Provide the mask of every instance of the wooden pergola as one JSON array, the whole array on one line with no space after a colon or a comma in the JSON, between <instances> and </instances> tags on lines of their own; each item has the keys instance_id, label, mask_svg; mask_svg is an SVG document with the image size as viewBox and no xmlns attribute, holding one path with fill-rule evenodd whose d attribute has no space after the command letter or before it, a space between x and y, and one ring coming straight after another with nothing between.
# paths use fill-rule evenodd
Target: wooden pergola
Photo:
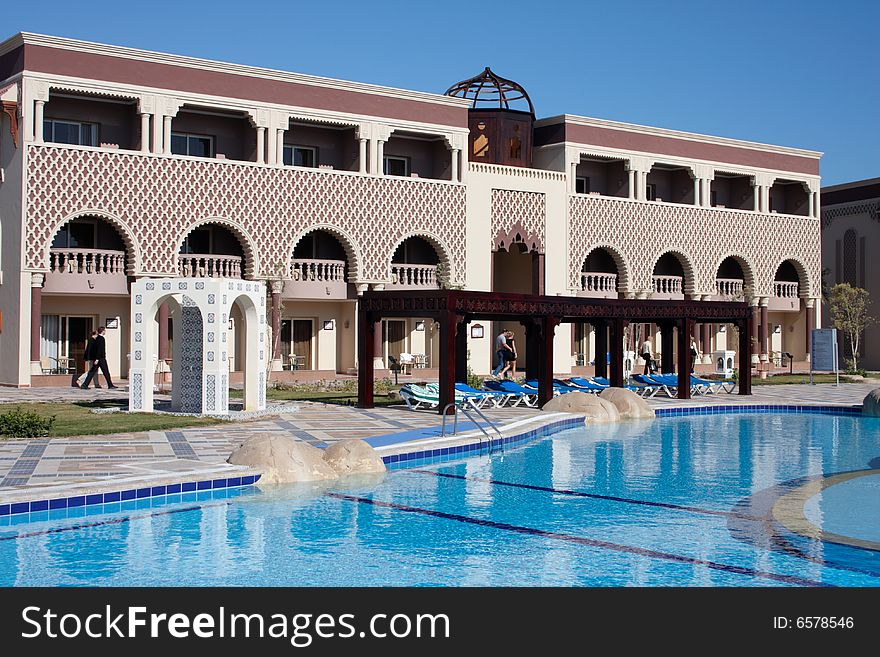
<instances>
[{"instance_id":1,"label":"wooden pergola","mask_svg":"<svg viewBox=\"0 0 880 657\"><path fill-rule=\"evenodd\" d=\"M556 327L563 322L588 322L596 329L596 355L610 353L610 359L606 367L605 358L596 357L596 376L608 376L612 386L623 386L624 330L629 323L655 323L660 327L663 371L671 371L673 346L677 329L678 398L690 399L689 377L692 363L690 340L694 324L700 322L734 324L739 333L739 395L751 395L751 351L749 325L753 311L745 302L717 302L709 301L602 299L451 290L414 291L369 291L360 296L358 318L358 405L363 408L373 408L375 330L381 331L381 320L385 318L410 317L431 318L440 325L439 382L440 412L455 399L455 383L466 379L468 324L475 320L523 323L526 332L527 376L539 379L539 405L553 398L553 339Z\"/></svg>"}]
</instances>

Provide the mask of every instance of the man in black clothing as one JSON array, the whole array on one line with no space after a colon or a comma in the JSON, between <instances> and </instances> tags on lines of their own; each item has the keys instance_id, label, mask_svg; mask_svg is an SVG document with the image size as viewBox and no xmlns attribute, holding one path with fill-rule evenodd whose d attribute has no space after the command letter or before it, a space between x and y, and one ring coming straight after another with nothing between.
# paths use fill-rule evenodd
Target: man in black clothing
<instances>
[{"instance_id":1,"label":"man in black clothing","mask_svg":"<svg viewBox=\"0 0 880 657\"><path fill-rule=\"evenodd\" d=\"M88 354L91 361L92 365L82 386L83 389L87 389L92 379L97 373L99 367L107 383L107 387L112 389L117 387L112 382L106 360L106 347L104 335L105 327L102 326L97 329L97 335L92 346L91 353ZM97 379L94 387L99 388L102 387L97 384Z\"/></svg>"},{"instance_id":2,"label":"man in black clothing","mask_svg":"<svg viewBox=\"0 0 880 657\"><path fill-rule=\"evenodd\" d=\"M97 335L97 331L93 330L87 341L83 356L85 368L86 373L91 368L92 364L95 341ZM74 372L72 379L72 386L77 388L81 387L79 380L81 376Z\"/></svg>"}]
</instances>

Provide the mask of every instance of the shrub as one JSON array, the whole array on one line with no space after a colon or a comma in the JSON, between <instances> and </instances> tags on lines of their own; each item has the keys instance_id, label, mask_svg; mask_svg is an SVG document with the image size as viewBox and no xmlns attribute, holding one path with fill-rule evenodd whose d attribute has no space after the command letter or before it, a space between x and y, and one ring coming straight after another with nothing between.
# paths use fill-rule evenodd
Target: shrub
<instances>
[{"instance_id":1,"label":"shrub","mask_svg":"<svg viewBox=\"0 0 880 657\"><path fill-rule=\"evenodd\" d=\"M0 435L17 438L34 438L48 435L55 421L55 416L44 417L33 411L23 411L18 407L0 415Z\"/></svg>"},{"instance_id":2,"label":"shrub","mask_svg":"<svg viewBox=\"0 0 880 657\"><path fill-rule=\"evenodd\" d=\"M466 381L468 385L479 390L483 388L484 378L480 376L473 373L472 369L468 365L467 372Z\"/></svg>"}]
</instances>

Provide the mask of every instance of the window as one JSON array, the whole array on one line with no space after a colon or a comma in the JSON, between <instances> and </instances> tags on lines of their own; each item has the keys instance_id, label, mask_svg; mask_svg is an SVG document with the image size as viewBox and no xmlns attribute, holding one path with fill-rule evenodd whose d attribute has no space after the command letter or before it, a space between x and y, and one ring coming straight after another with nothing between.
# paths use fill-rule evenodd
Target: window
<instances>
[{"instance_id":1,"label":"window","mask_svg":"<svg viewBox=\"0 0 880 657\"><path fill-rule=\"evenodd\" d=\"M171 153L179 155L187 155L197 157L214 157L214 138L210 136L193 134L177 133L172 133L171 146Z\"/></svg>"},{"instance_id":2,"label":"window","mask_svg":"<svg viewBox=\"0 0 880 657\"><path fill-rule=\"evenodd\" d=\"M410 163L409 158L396 156L390 156L386 155L384 158L384 175L401 176L410 176Z\"/></svg>"},{"instance_id":3,"label":"window","mask_svg":"<svg viewBox=\"0 0 880 657\"><path fill-rule=\"evenodd\" d=\"M311 168L318 167L317 148L302 146L284 145L283 150L283 164L287 166L309 167Z\"/></svg>"},{"instance_id":4,"label":"window","mask_svg":"<svg viewBox=\"0 0 880 657\"><path fill-rule=\"evenodd\" d=\"M576 177L576 190L575 190L577 194L589 194L591 190L589 177Z\"/></svg>"},{"instance_id":5,"label":"window","mask_svg":"<svg viewBox=\"0 0 880 657\"><path fill-rule=\"evenodd\" d=\"M646 187L645 194L646 200L653 201L656 199L656 184L647 184Z\"/></svg>"},{"instance_id":6,"label":"window","mask_svg":"<svg viewBox=\"0 0 880 657\"><path fill-rule=\"evenodd\" d=\"M90 146L97 146L97 124L68 121L50 119L44 121L44 141L52 143L57 143Z\"/></svg>"},{"instance_id":7,"label":"window","mask_svg":"<svg viewBox=\"0 0 880 657\"><path fill-rule=\"evenodd\" d=\"M61 227L55 236L52 244L52 248L78 248L89 249L96 248L96 242L97 222L86 220L76 220L68 223Z\"/></svg>"}]
</instances>

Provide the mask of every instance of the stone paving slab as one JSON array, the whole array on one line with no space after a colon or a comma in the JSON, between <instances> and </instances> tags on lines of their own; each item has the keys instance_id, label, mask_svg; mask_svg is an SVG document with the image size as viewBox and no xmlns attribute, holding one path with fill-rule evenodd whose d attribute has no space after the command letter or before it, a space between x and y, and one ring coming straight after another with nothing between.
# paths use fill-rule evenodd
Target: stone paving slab
<instances>
[{"instance_id":1,"label":"stone paving slab","mask_svg":"<svg viewBox=\"0 0 880 657\"><path fill-rule=\"evenodd\" d=\"M441 420L435 410L412 411L403 406L368 409L312 402L299 402L297 411L246 423L232 423L187 429L45 439L0 441L0 500L37 486L78 484L97 486L119 478L180 476L205 468L224 467L229 454L247 438L256 433L281 432L318 447L324 447L336 441L355 438L365 439L426 429L421 440L383 444L382 453L417 449L419 442L436 439ZM831 385L779 385L755 386L753 396L720 393L683 400L657 396L647 401L655 408L715 405L798 404L811 405L857 405L878 383ZM540 410L519 407L483 410L494 423L506 425L543 416ZM61 389L21 389L27 398L16 401L58 401ZM48 395L46 400L31 399L32 392ZM14 397L9 389L4 389L0 399ZM118 391L102 391L108 395Z\"/></svg>"}]
</instances>

